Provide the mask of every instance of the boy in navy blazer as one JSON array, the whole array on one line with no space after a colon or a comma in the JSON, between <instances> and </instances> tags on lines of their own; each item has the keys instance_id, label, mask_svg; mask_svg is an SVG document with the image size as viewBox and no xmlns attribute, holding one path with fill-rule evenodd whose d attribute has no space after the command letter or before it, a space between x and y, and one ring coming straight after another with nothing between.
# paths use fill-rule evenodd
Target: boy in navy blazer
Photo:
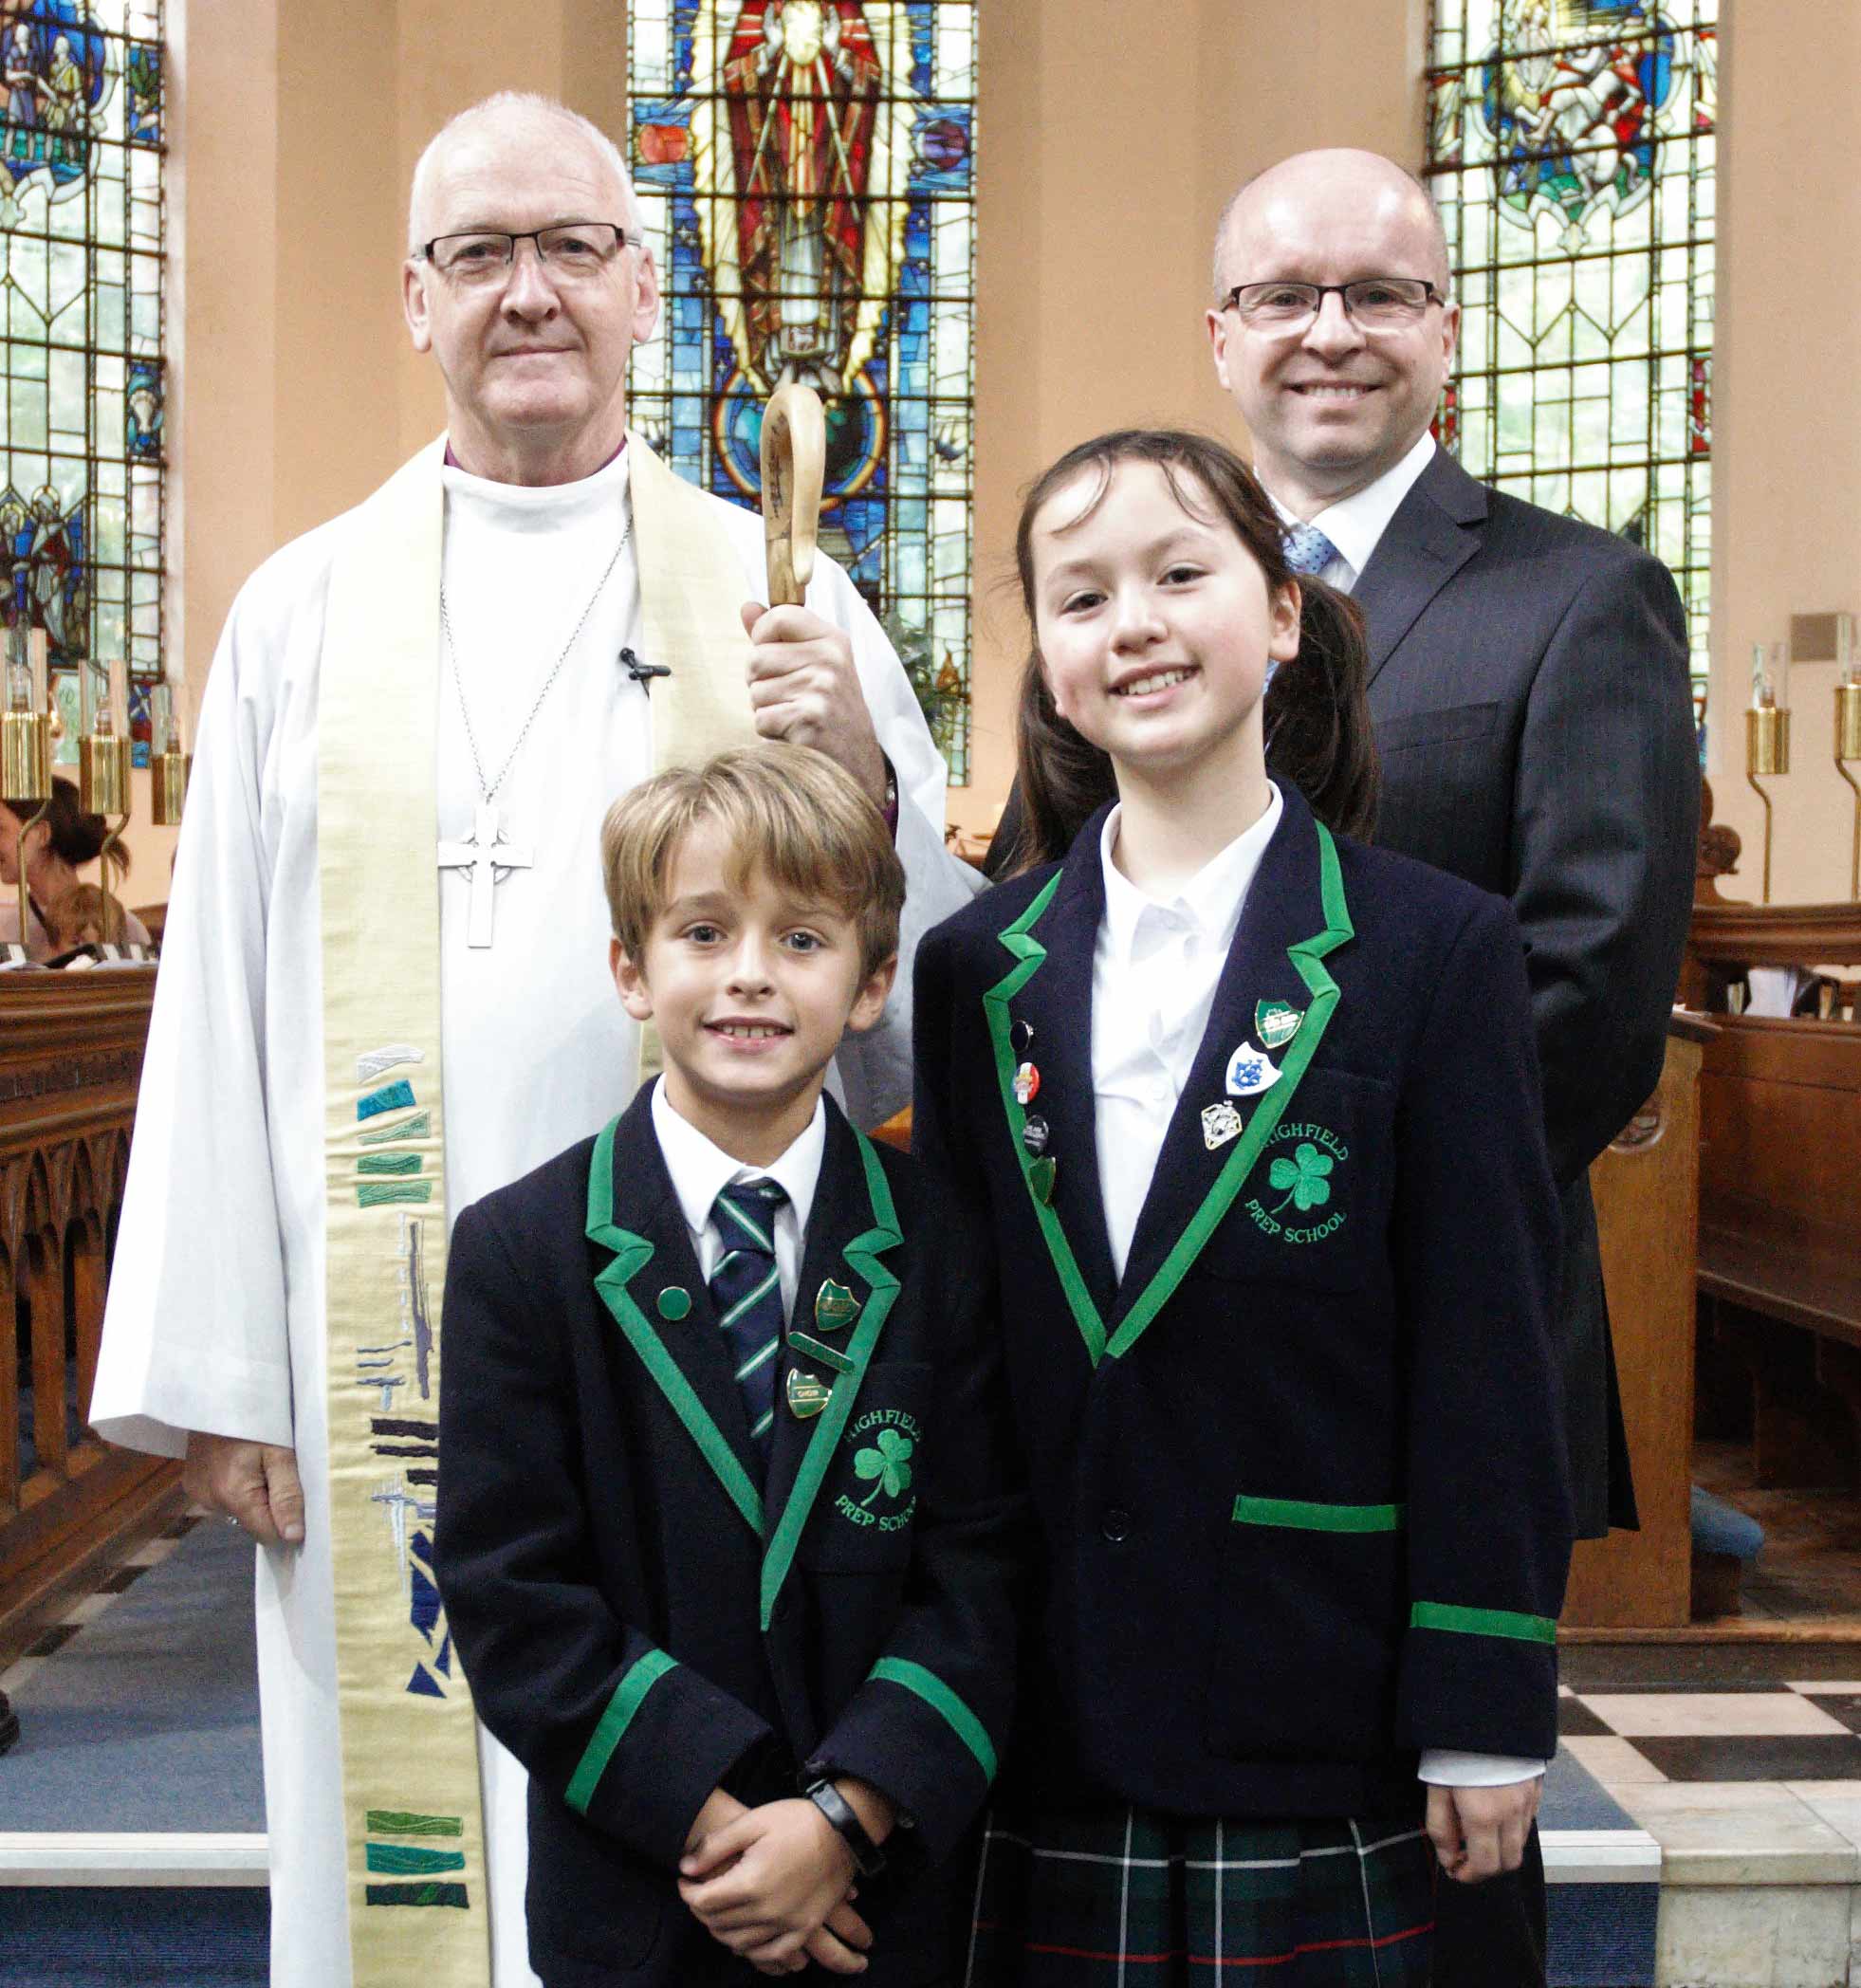
<instances>
[{"instance_id":1,"label":"boy in navy blazer","mask_svg":"<svg viewBox=\"0 0 1861 1988\"><path fill-rule=\"evenodd\" d=\"M903 877L880 814L829 761L797 746L763 746L651 782L616 804L602 832L617 986L631 1014L656 1026L666 1073L599 1135L461 1214L449 1264L437 1557L451 1625L484 1721L529 1769L528 1943L545 1988L712 1988L815 1966L900 1988L956 1979L974 1875L969 1848L1010 1715L1018 1517L986 1246L930 1176L855 1132L821 1088L842 1034L875 1022L892 985Z\"/></svg>"}]
</instances>

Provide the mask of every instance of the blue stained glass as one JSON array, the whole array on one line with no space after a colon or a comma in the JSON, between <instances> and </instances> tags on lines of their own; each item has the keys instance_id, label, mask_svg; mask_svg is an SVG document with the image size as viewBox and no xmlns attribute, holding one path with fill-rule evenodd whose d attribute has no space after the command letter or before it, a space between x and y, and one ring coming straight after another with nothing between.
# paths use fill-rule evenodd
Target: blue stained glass
<instances>
[{"instance_id":1,"label":"blue stained glass","mask_svg":"<svg viewBox=\"0 0 1861 1988\"><path fill-rule=\"evenodd\" d=\"M937 597L930 594L928 507L897 493L925 491L932 460L939 461L939 496L972 496L975 0L673 0L632 13L630 62L634 174L665 298L661 340L636 356L630 399L636 423L680 474L728 499L758 506L761 407L785 370L821 393L828 424L828 470L820 537L886 622L958 782L967 779L968 535L939 541ZM939 322L937 388L962 397L932 414L929 296L949 315Z\"/></svg>"},{"instance_id":2,"label":"blue stained glass","mask_svg":"<svg viewBox=\"0 0 1861 1988\"><path fill-rule=\"evenodd\" d=\"M0 548L7 556L0 607L7 624L45 629L55 672L86 655L127 658L133 681L147 684L162 673L160 585L163 563L165 377L161 347L165 257L161 198L163 93L162 0L9 0L0 10L0 76L7 96L0 130L0 306L8 333L0 450Z\"/></svg>"},{"instance_id":3,"label":"blue stained glass","mask_svg":"<svg viewBox=\"0 0 1861 1988\"><path fill-rule=\"evenodd\" d=\"M1634 539L1668 561L1687 600L1696 682L1706 675L1714 201L1718 0L1434 0L1425 172L1443 215L1463 318L1459 349L1436 431L1469 470L1492 484Z\"/></svg>"}]
</instances>

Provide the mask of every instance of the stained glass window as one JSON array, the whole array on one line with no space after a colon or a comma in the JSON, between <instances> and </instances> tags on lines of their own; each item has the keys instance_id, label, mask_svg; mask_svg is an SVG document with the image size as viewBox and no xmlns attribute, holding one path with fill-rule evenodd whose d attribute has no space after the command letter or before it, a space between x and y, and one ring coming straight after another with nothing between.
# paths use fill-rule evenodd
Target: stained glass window
<instances>
[{"instance_id":1,"label":"stained glass window","mask_svg":"<svg viewBox=\"0 0 1861 1988\"><path fill-rule=\"evenodd\" d=\"M0 433L0 551L6 561L5 622L45 629L66 728L60 758L76 759L78 659L89 654L128 660L137 764L147 763L148 690L161 677L164 506L163 212L163 0L9 0L0 9L6 109L0 135L0 289L4 290L5 428Z\"/></svg>"},{"instance_id":2,"label":"stained glass window","mask_svg":"<svg viewBox=\"0 0 1861 1988\"><path fill-rule=\"evenodd\" d=\"M630 8L633 170L665 296L660 335L635 352L629 397L633 421L680 473L722 497L759 506L760 408L785 371L812 384L825 402L829 449L820 543L842 563L886 627L915 683L954 782L967 780L973 399L975 0L634 0Z\"/></svg>"},{"instance_id":3,"label":"stained glass window","mask_svg":"<svg viewBox=\"0 0 1861 1988\"><path fill-rule=\"evenodd\" d=\"M1458 360L1437 430L1470 472L1503 489L1635 539L1672 567L1689 616L1695 681L1703 686L1707 663L1718 0L1433 0L1426 173L1443 214L1463 317Z\"/></svg>"}]
</instances>

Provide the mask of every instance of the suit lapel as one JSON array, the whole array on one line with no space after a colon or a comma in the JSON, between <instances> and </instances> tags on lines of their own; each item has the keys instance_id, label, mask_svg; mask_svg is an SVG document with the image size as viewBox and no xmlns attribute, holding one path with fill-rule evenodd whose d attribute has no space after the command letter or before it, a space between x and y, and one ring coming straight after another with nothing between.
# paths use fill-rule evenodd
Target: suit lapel
<instances>
[{"instance_id":1,"label":"suit lapel","mask_svg":"<svg viewBox=\"0 0 1861 1988\"><path fill-rule=\"evenodd\" d=\"M1139 1216L1106 1353L1118 1358L1133 1346L1173 1292L1231 1205L1298 1091L1339 1002L1339 989L1321 963L1325 955L1353 936L1334 844L1299 796L1289 786L1283 789L1284 815L1262 860L1218 986L1207 1028L1164 1141L1151 1187ZM1255 1009L1261 1001L1282 1001L1304 1016L1295 1037L1272 1057L1281 1073L1277 1082L1251 1100L1233 1100L1245 1124L1238 1137L1210 1152L1203 1135L1202 1111L1225 1099L1227 1060L1244 1041L1260 1046Z\"/></svg>"},{"instance_id":2,"label":"suit lapel","mask_svg":"<svg viewBox=\"0 0 1861 1988\"><path fill-rule=\"evenodd\" d=\"M898 1279L880 1258L902 1242L892 1196L875 1151L829 1099L821 1174L811 1214L789 1334L820 1340L845 1365L834 1372L828 1404L808 1423L798 1422L779 1398L765 1501L769 1523L761 1581L761 1625L768 1630L774 1608L899 1288ZM814 1332L819 1291L829 1279L850 1291L861 1307L849 1331ZM817 1372L828 1362L809 1357L806 1364ZM784 1371L795 1357L792 1347L783 1349Z\"/></svg>"},{"instance_id":3,"label":"suit lapel","mask_svg":"<svg viewBox=\"0 0 1861 1988\"><path fill-rule=\"evenodd\" d=\"M595 1276L596 1290L604 1306L754 1534L764 1535L764 1500L756 1485L759 1467L741 1397L652 1123L650 1086L643 1086L627 1112L599 1135L591 1163L586 1234L591 1242L613 1257ZM631 1228L620 1225L615 1184L624 1183Z\"/></svg>"},{"instance_id":4,"label":"suit lapel","mask_svg":"<svg viewBox=\"0 0 1861 1988\"><path fill-rule=\"evenodd\" d=\"M1370 644L1369 679L1373 682L1428 603L1478 549L1487 507L1485 490L1443 451L1438 452L1396 510L1352 593L1366 617Z\"/></svg>"},{"instance_id":5,"label":"suit lapel","mask_svg":"<svg viewBox=\"0 0 1861 1988\"><path fill-rule=\"evenodd\" d=\"M993 1052L992 1079L1036 1220L1094 1364L1105 1350L1103 1322L1116 1290L1104 1218L1096 1135L1096 1107L1092 1068L1092 994L1095 951L1105 903L1099 842L1107 809L1099 811L1079 833L1052 882L997 939L1013 965L983 997ZM1023 1138L1026 1122L1043 1119L1049 1132L1044 1156L1055 1161L1051 1197L1044 1202L1035 1188L1034 1155ZM1032 1061L1041 1075L1040 1092L1024 1108L1013 1095L1014 1071L1022 1061Z\"/></svg>"}]
</instances>

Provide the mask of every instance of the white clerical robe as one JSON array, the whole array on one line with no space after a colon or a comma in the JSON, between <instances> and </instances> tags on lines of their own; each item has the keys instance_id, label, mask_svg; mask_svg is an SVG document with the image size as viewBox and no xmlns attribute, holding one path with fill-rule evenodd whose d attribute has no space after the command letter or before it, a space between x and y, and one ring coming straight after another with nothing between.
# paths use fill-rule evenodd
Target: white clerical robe
<instances>
[{"instance_id":1,"label":"white clerical robe","mask_svg":"<svg viewBox=\"0 0 1861 1988\"><path fill-rule=\"evenodd\" d=\"M272 1979L277 1988L346 1988L350 1982L326 1507L322 950L316 822L318 671L335 526L288 544L256 572L234 603L205 696L143 1078L91 1419L111 1442L178 1457L190 1429L296 1446L309 1514L303 1548L258 1554L257 1623L272 1889ZM623 645L644 655L637 569L630 544L614 568L556 682L536 701L629 516L627 452L586 481L541 489L499 485L447 468L444 582L458 673L440 658L439 831L468 838L479 794L471 740L488 782L496 782L534 706L528 730L496 790L507 839L533 858L496 886L493 946L467 947L468 877L445 872L440 890L445 1166L451 1215L588 1134L625 1105L634 1087L638 1040L608 977L598 827L610 801L651 770L650 702L616 661ZM843 570L819 561L807 604L850 633L866 704L899 786L898 847L910 880L898 985L880 1028L842 1051L836 1083L857 1122L875 1124L910 1100L910 968L916 939L980 887L943 844L944 771L900 664ZM480 1728L497 1988L526 1988L524 1771ZM720 501L716 508L742 561L743 598L765 598L763 521Z\"/></svg>"}]
</instances>

